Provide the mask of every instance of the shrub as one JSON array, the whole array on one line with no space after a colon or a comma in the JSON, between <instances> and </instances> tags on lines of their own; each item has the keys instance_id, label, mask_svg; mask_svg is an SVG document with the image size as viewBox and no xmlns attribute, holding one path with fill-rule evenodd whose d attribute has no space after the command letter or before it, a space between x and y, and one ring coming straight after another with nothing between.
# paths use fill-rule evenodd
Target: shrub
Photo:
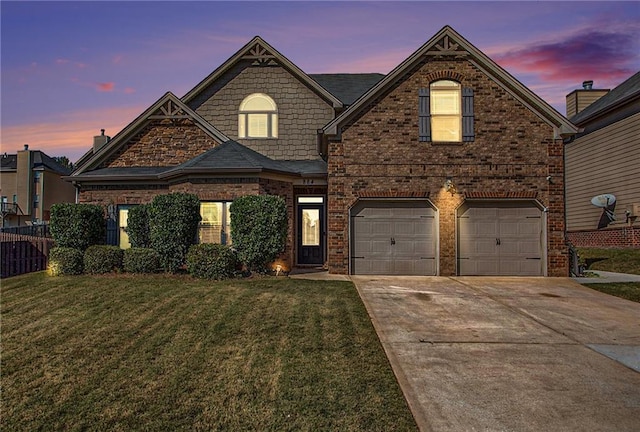
<instances>
[{"instance_id":1,"label":"shrub","mask_svg":"<svg viewBox=\"0 0 640 432\"><path fill-rule=\"evenodd\" d=\"M102 245L96 245L88 247L84 254L84 272L90 274L101 274L121 270L123 261L123 251L118 246Z\"/></svg>"},{"instance_id":2,"label":"shrub","mask_svg":"<svg viewBox=\"0 0 640 432\"><path fill-rule=\"evenodd\" d=\"M153 273L158 272L160 265L160 258L158 254L155 250L148 248L140 248L132 247L132 248L124 250L123 267L125 272L134 273Z\"/></svg>"},{"instance_id":3,"label":"shrub","mask_svg":"<svg viewBox=\"0 0 640 432\"><path fill-rule=\"evenodd\" d=\"M50 274L54 276L65 275L78 275L83 273L83 252L78 249L67 247L63 247L58 246L49 250L49 268Z\"/></svg>"},{"instance_id":4,"label":"shrub","mask_svg":"<svg viewBox=\"0 0 640 432\"><path fill-rule=\"evenodd\" d=\"M133 207L129 208L127 226L125 229L128 235L131 246L135 248L148 248L151 246L149 220L148 205L138 205Z\"/></svg>"},{"instance_id":5,"label":"shrub","mask_svg":"<svg viewBox=\"0 0 640 432\"><path fill-rule=\"evenodd\" d=\"M284 251L286 241L288 225L286 204L284 199L277 196L262 195L258 196L245 196L234 200L230 207L231 219L231 229L234 247L238 252L239 259L245 263L250 271L265 272L268 264L276 259L280 253Z\"/></svg>"},{"instance_id":6,"label":"shrub","mask_svg":"<svg viewBox=\"0 0 640 432\"><path fill-rule=\"evenodd\" d=\"M160 265L167 272L175 273L184 263L190 245L195 243L198 230L198 224L201 219L200 212L200 204L196 195L180 193L157 195L150 204L148 209L151 247L158 252L160 259Z\"/></svg>"},{"instance_id":7,"label":"shrub","mask_svg":"<svg viewBox=\"0 0 640 432\"><path fill-rule=\"evenodd\" d=\"M219 280L235 277L239 263L235 252L229 246L218 244L198 244L191 246L187 255L187 269L190 274L195 277Z\"/></svg>"},{"instance_id":8,"label":"shrub","mask_svg":"<svg viewBox=\"0 0 640 432\"><path fill-rule=\"evenodd\" d=\"M104 210L100 205L84 204L58 203L51 206L50 221L50 232L57 246L75 248L83 251L92 245L103 243L106 235L106 226L105 221Z\"/></svg>"}]
</instances>

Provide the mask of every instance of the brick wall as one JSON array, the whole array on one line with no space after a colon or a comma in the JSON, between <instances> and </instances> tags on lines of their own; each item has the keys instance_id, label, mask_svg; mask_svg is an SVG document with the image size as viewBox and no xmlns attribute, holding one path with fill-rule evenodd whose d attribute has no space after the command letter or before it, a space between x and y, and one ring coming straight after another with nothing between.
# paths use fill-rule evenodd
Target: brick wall
<instances>
[{"instance_id":1,"label":"brick wall","mask_svg":"<svg viewBox=\"0 0 640 432\"><path fill-rule=\"evenodd\" d=\"M579 247L612 248L640 248L640 226L625 227L611 228L599 230L589 230L568 232L567 236L569 240L574 246Z\"/></svg>"},{"instance_id":2,"label":"brick wall","mask_svg":"<svg viewBox=\"0 0 640 432\"><path fill-rule=\"evenodd\" d=\"M121 148L104 162L100 167L165 166L179 165L215 147L218 143L203 131L190 118L180 120L154 120L128 141L126 145Z\"/></svg>"},{"instance_id":3,"label":"brick wall","mask_svg":"<svg viewBox=\"0 0 640 432\"><path fill-rule=\"evenodd\" d=\"M218 179L195 179L191 181L171 185L157 186L140 186L140 188L134 188L125 185L119 186L84 186L80 194L79 202L103 205L127 205L146 204L152 201L155 195L179 192L196 194L201 201L232 201L236 198L248 195L268 194L281 196L285 199L287 206L288 226L287 243L286 248L280 258L286 265L289 270L294 265L294 230L295 222L293 185L288 182L269 179L248 178Z\"/></svg>"},{"instance_id":4,"label":"brick wall","mask_svg":"<svg viewBox=\"0 0 640 432\"><path fill-rule=\"evenodd\" d=\"M568 275L567 252L564 239L563 172L563 142L553 140L553 129L468 61L462 60L431 60L406 77L343 131L341 142L329 143L328 175L329 179L329 267L333 273L346 273L348 269L348 210L362 194L386 196L427 196L439 211L440 275L455 275L456 248L455 239L455 211L466 193L490 193L495 198L509 198L521 192L532 196L548 209L548 273L551 277ZM428 87L432 78L456 78L465 87L474 88L475 141L457 144L436 144L418 141L418 89ZM453 196L442 191L447 177L452 178L460 194ZM546 179L547 175L553 176L550 184Z\"/></svg>"},{"instance_id":5,"label":"brick wall","mask_svg":"<svg viewBox=\"0 0 640 432\"><path fill-rule=\"evenodd\" d=\"M229 137L271 158L283 160L302 159L320 159L316 146L316 131L334 118L334 112L332 107L282 67L262 67L252 66L246 61L241 61L192 101L190 107ZM252 93L264 93L270 96L277 104L279 120L279 133L277 139L238 139L238 110L243 99Z\"/></svg>"}]
</instances>

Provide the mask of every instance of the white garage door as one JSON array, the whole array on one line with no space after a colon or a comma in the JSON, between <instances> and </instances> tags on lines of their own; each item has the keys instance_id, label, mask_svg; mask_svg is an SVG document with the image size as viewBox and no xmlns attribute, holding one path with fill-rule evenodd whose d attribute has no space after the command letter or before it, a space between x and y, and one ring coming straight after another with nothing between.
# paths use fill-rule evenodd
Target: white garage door
<instances>
[{"instance_id":1,"label":"white garage door","mask_svg":"<svg viewBox=\"0 0 640 432\"><path fill-rule=\"evenodd\" d=\"M475 203L467 204L458 211L458 274L463 275L510 275L533 276L543 275L543 251L542 212L532 203L493 203Z\"/></svg>"},{"instance_id":2,"label":"white garage door","mask_svg":"<svg viewBox=\"0 0 640 432\"><path fill-rule=\"evenodd\" d=\"M351 214L351 265L353 274L408 275L436 275L435 210L425 201L405 202L374 202L364 201L353 207Z\"/></svg>"}]
</instances>

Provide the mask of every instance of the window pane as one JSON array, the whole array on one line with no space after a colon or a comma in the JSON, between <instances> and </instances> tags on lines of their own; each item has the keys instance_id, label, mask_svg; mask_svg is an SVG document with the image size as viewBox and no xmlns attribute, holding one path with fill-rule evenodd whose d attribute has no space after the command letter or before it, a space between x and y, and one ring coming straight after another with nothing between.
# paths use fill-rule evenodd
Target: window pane
<instances>
[{"instance_id":1,"label":"window pane","mask_svg":"<svg viewBox=\"0 0 640 432\"><path fill-rule=\"evenodd\" d=\"M276 111L276 106L272 99L267 96L263 94L254 94L249 96L245 99L241 105L240 109L243 111Z\"/></svg>"},{"instance_id":2,"label":"window pane","mask_svg":"<svg viewBox=\"0 0 640 432\"><path fill-rule=\"evenodd\" d=\"M320 246L320 215L318 209L302 209L302 246Z\"/></svg>"},{"instance_id":3,"label":"window pane","mask_svg":"<svg viewBox=\"0 0 640 432\"><path fill-rule=\"evenodd\" d=\"M271 115L271 137L275 138L278 137L278 116L276 113L272 114Z\"/></svg>"},{"instance_id":4,"label":"window pane","mask_svg":"<svg viewBox=\"0 0 640 432\"><path fill-rule=\"evenodd\" d=\"M323 203L324 201L323 197L319 196L321 197L298 197L298 203Z\"/></svg>"},{"instance_id":5,"label":"window pane","mask_svg":"<svg viewBox=\"0 0 640 432\"><path fill-rule=\"evenodd\" d=\"M125 229L128 225L128 209L119 209L119 247L122 249L127 249L131 247L128 234L126 233Z\"/></svg>"},{"instance_id":6,"label":"window pane","mask_svg":"<svg viewBox=\"0 0 640 432\"><path fill-rule=\"evenodd\" d=\"M222 243L223 203L217 202L201 202L200 207L200 211L202 219L200 223L199 236L199 243Z\"/></svg>"},{"instance_id":7,"label":"window pane","mask_svg":"<svg viewBox=\"0 0 640 432\"><path fill-rule=\"evenodd\" d=\"M246 126L245 128L246 122L246 114L239 114L238 127L238 137L242 137L240 138L246 137Z\"/></svg>"},{"instance_id":8,"label":"window pane","mask_svg":"<svg viewBox=\"0 0 640 432\"><path fill-rule=\"evenodd\" d=\"M268 114L248 114L248 137L268 137Z\"/></svg>"},{"instance_id":9,"label":"window pane","mask_svg":"<svg viewBox=\"0 0 640 432\"><path fill-rule=\"evenodd\" d=\"M431 103L431 115L444 114L460 114L460 106L461 100L459 91L455 90L440 90L432 92Z\"/></svg>"},{"instance_id":10,"label":"window pane","mask_svg":"<svg viewBox=\"0 0 640 432\"><path fill-rule=\"evenodd\" d=\"M230 210L231 202L226 202L225 205L225 213L226 221L225 225L226 243L224 244L230 245L232 244L231 229L231 215Z\"/></svg>"},{"instance_id":11,"label":"window pane","mask_svg":"<svg viewBox=\"0 0 640 432\"><path fill-rule=\"evenodd\" d=\"M439 141L452 142L450 141L456 142L461 141L460 128L461 130L460 119L458 116L434 116L432 119L432 140L437 142Z\"/></svg>"},{"instance_id":12,"label":"window pane","mask_svg":"<svg viewBox=\"0 0 640 432\"><path fill-rule=\"evenodd\" d=\"M459 85L457 82L449 80L440 80L432 83L431 82L431 87L459 87Z\"/></svg>"}]
</instances>

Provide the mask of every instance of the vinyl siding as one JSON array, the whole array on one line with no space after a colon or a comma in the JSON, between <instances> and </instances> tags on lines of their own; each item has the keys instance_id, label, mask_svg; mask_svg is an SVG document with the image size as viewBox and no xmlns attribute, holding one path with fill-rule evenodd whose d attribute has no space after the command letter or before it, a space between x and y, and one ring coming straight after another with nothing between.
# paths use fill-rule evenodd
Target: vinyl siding
<instances>
[{"instance_id":1,"label":"vinyl siding","mask_svg":"<svg viewBox=\"0 0 640 432\"><path fill-rule=\"evenodd\" d=\"M596 229L602 210L592 205L589 200L594 196L606 193L614 194L617 199L615 211L616 220L609 227L625 225L625 210L631 210L632 203L640 203L640 113L579 138L566 146L566 180L567 226L568 231Z\"/></svg>"}]
</instances>

